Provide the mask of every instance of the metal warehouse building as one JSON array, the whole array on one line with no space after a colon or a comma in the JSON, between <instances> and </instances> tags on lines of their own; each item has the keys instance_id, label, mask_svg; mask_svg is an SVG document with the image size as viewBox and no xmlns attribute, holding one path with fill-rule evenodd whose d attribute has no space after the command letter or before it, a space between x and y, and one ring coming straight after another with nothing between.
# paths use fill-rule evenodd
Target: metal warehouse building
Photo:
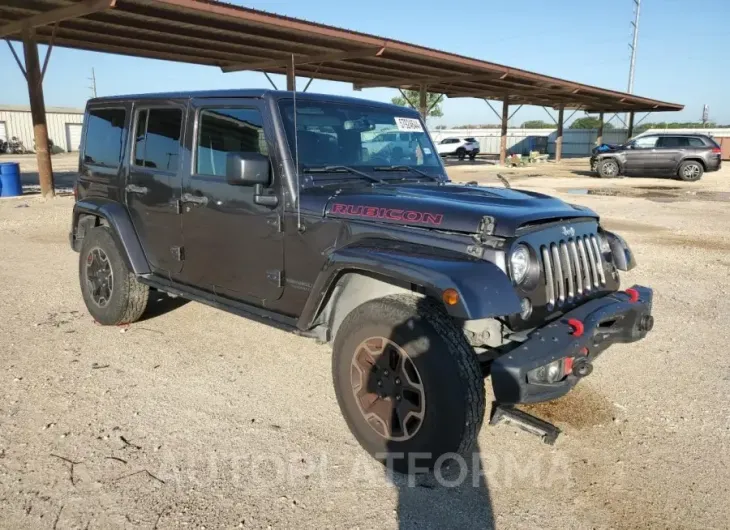
<instances>
[{"instance_id":1,"label":"metal warehouse building","mask_svg":"<svg viewBox=\"0 0 730 530\"><path fill-rule=\"evenodd\" d=\"M53 151L62 150L68 152L78 150L80 144L84 110L64 107L47 107L46 114L49 138L56 147ZM34 138L33 124L31 115L30 106L14 105L0 105L0 140L8 140L13 137L19 138L27 150L33 150Z\"/></svg>"}]
</instances>

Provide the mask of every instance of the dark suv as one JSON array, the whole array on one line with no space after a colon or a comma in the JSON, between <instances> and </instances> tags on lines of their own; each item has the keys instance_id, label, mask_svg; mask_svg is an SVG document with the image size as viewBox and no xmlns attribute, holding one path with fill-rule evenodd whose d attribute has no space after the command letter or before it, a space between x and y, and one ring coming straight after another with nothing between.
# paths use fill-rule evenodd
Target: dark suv
<instances>
[{"instance_id":1,"label":"dark suv","mask_svg":"<svg viewBox=\"0 0 730 530\"><path fill-rule=\"evenodd\" d=\"M637 137L622 146L616 146L604 152L595 152L591 158L591 168L604 178L612 178L621 175L648 175L674 176L686 181L698 181L705 171L718 171L721 166L721 148L713 139L706 135L694 134L649 134L644 136Z\"/></svg>"},{"instance_id":2,"label":"dark suv","mask_svg":"<svg viewBox=\"0 0 730 530\"><path fill-rule=\"evenodd\" d=\"M634 267L633 255L622 238L602 228L594 211L533 192L452 184L417 112L391 105L341 97L260 90L149 95L95 99L87 104L70 243L80 253L79 276L82 295L92 317L104 326L131 323L143 316L150 290L181 296L333 343L332 373L338 402L353 434L372 455L406 471L414 454L429 468L445 453L470 451L485 414L484 376L491 375L497 411L509 413L512 404L558 399L591 372L593 360L611 344L641 340L652 327L652 289L636 286L620 292L618 271ZM389 130L410 133L399 149L372 149L373 139Z\"/></svg>"}]
</instances>

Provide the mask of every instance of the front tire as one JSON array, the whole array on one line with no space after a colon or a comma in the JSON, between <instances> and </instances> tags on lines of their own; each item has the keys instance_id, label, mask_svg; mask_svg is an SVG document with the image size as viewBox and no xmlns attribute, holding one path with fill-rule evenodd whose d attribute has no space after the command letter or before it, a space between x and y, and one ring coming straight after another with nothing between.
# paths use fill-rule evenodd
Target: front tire
<instances>
[{"instance_id":1,"label":"front tire","mask_svg":"<svg viewBox=\"0 0 730 530\"><path fill-rule=\"evenodd\" d=\"M689 182L694 182L700 180L704 172L704 167L699 161L692 160L686 161L679 165L678 175L681 180Z\"/></svg>"},{"instance_id":2,"label":"front tire","mask_svg":"<svg viewBox=\"0 0 730 530\"><path fill-rule=\"evenodd\" d=\"M620 170L618 162L612 159L609 159L597 162L598 172L601 178L615 178L619 176Z\"/></svg>"},{"instance_id":3,"label":"front tire","mask_svg":"<svg viewBox=\"0 0 730 530\"><path fill-rule=\"evenodd\" d=\"M406 473L416 471L410 465L409 454L421 470L432 470L440 456L450 453L465 455L473 448L484 417L485 407L484 381L476 355L465 339L463 332L434 300L412 295L396 295L369 301L353 310L345 319L337 332L333 350L333 377L336 395L342 413L352 433L364 449L381 462L390 464L397 472Z\"/></svg>"},{"instance_id":4,"label":"front tire","mask_svg":"<svg viewBox=\"0 0 730 530\"><path fill-rule=\"evenodd\" d=\"M102 325L120 325L135 322L140 318L146 309L149 293L149 287L139 282L129 269L109 229L104 226L98 226L86 232L80 252L79 267L80 286L86 307L93 318Z\"/></svg>"}]
</instances>

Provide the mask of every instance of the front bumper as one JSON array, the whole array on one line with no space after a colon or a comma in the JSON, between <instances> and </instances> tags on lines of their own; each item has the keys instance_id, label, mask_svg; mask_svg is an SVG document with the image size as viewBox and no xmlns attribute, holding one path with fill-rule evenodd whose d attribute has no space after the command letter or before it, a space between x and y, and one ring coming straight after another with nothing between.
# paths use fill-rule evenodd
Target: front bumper
<instances>
[{"instance_id":1,"label":"front bumper","mask_svg":"<svg viewBox=\"0 0 730 530\"><path fill-rule=\"evenodd\" d=\"M617 292L588 302L547 325L531 332L528 339L511 351L492 362L491 377L496 403L506 405L547 401L563 396L575 386L581 377L571 373L562 380L554 383L528 383L527 373L536 368L570 356L581 365L589 364L609 346L616 343L630 343L644 338L653 325L651 314L653 293L649 287L633 286L638 298L635 302L627 292ZM568 324L568 320L576 320L583 324L582 334L578 334L575 327Z\"/></svg>"}]
</instances>

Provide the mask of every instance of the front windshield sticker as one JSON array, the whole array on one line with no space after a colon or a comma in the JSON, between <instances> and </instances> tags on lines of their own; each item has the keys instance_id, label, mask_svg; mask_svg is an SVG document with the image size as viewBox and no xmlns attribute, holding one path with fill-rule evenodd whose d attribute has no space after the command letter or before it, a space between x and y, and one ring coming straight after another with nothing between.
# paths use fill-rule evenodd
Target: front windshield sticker
<instances>
[{"instance_id":1,"label":"front windshield sticker","mask_svg":"<svg viewBox=\"0 0 730 530\"><path fill-rule=\"evenodd\" d=\"M412 132L423 132L423 128L420 120L413 118L395 117L395 123L399 131Z\"/></svg>"},{"instance_id":2,"label":"front windshield sticker","mask_svg":"<svg viewBox=\"0 0 730 530\"><path fill-rule=\"evenodd\" d=\"M423 151L425 155L431 155L432 152L430 148L423 148Z\"/></svg>"}]
</instances>

